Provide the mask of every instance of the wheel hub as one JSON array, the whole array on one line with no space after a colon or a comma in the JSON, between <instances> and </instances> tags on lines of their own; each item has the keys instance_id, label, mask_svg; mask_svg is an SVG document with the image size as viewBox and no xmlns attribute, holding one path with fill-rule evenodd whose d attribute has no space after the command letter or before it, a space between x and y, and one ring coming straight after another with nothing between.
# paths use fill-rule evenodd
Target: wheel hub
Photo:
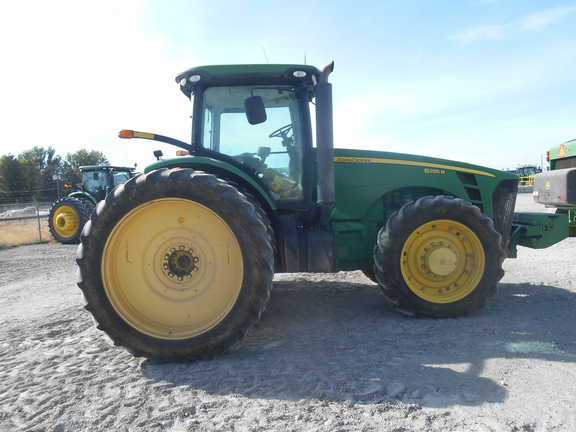
<instances>
[{"instance_id":1,"label":"wheel hub","mask_svg":"<svg viewBox=\"0 0 576 432\"><path fill-rule=\"evenodd\" d=\"M77 215L72 208L66 206L62 206L57 211L54 217L54 227L58 234L66 237L71 235L77 230L78 224L78 219Z\"/></svg>"},{"instance_id":2,"label":"wheel hub","mask_svg":"<svg viewBox=\"0 0 576 432\"><path fill-rule=\"evenodd\" d=\"M438 220L421 226L410 235L406 241L401 260L401 271L405 282L413 293L428 301L436 303L448 303L462 299L472 292L482 276L485 260L481 244L477 236L466 226L457 222L446 220Z\"/></svg>"},{"instance_id":3,"label":"wheel hub","mask_svg":"<svg viewBox=\"0 0 576 432\"><path fill-rule=\"evenodd\" d=\"M453 249L443 245L441 246L433 247L433 249L424 255L424 265L435 274L441 276L447 276L454 272L458 265L458 257L456 253L454 253Z\"/></svg>"},{"instance_id":4,"label":"wheel hub","mask_svg":"<svg viewBox=\"0 0 576 432\"><path fill-rule=\"evenodd\" d=\"M178 248L172 247L164 254L163 267L164 274L171 279L175 279L182 282L185 279L191 279L193 276L199 269L197 265L200 260L199 257L194 254L194 250L192 248L188 248L184 245L180 245Z\"/></svg>"},{"instance_id":5,"label":"wheel hub","mask_svg":"<svg viewBox=\"0 0 576 432\"><path fill-rule=\"evenodd\" d=\"M68 229L75 227L76 223L76 219L73 214L68 212L64 212L59 214L56 219L56 224L59 228L63 229L67 228Z\"/></svg>"}]
</instances>

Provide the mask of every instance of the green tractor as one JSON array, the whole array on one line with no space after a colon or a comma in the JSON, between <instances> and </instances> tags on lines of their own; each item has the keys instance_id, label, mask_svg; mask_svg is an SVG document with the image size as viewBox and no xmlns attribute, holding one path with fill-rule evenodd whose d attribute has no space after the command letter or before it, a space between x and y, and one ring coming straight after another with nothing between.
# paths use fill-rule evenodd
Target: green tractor
<instances>
[{"instance_id":1,"label":"green tractor","mask_svg":"<svg viewBox=\"0 0 576 432\"><path fill-rule=\"evenodd\" d=\"M115 186L125 183L133 176L134 168L111 166L81 166L80 170L82 174L82 182L78 190L74 191L67 196L55 202L49 211L48 224L52 236L59 242L65 244L71 244L79 242L81 232L95 207Z\"/></svg>"},{"instance_id":2,"label":"green tractor","mask_svg":"<svg viewBox=\"0 0 576 432\"><path fill-rule=\"evenodd\" d=\"M159 160L147 167L143 173L115 189L98 206L82 235L77 258L80 288L86 299L86 307L113 341L136 355L159 361L190 361L226 352L244 337L260 316L270 296L274 272L331 272L360 270L381 286L385 296L404 314L432 317L458 317L478 311L495 292L504 273L502 264L506 256L514 257L518 245L542 248L566 238L567 227L553 214L514 214L519 176L497 170L448 160L388 152L333 148L332 91L328 79L334 63L321 70L309 65L245 65L207 66L190 69L175 78L182 92L191 99L193 111L191 144L155 134L126 130L120 131L120 138L141 138L174 144L184 156ZM315 129L312 123L311 104L315 106Z\"/></svg>"}]
</instances>

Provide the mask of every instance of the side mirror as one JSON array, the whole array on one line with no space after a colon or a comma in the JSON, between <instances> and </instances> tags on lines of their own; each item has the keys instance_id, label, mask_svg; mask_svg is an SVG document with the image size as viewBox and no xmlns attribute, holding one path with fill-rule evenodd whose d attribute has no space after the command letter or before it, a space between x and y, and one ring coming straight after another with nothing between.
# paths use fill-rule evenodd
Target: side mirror
<instances>
[{"instance_id":1,"label":"side mirror","mask_svg":"<svg viewBox=\"0 0 576 432\"><path fill-rule=\"evenodd\" d=\"M244 100L244 105L248 122L252 125L260 124L265 122L267 120L267 116L263 100L260 96L252 96Z\"/></svg>"}]
</instances>

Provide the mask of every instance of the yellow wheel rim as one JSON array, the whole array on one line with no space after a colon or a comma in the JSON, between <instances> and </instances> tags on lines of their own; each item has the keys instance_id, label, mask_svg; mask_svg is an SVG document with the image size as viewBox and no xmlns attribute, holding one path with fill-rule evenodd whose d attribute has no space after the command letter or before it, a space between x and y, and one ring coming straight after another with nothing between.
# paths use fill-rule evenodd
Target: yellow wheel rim
<instances>
[{"instance_id":1,"label":"yellow wheel rim","mask_svg":"<svg viewBox=\"0 0 576 432\"><path fill-rule=\"evenodd\" d=\"M482 278L485 266L485 257L484 250L480 241L473 231L461 223L448 220L439 220L423 224L409 236L404 245L401 260L401 271L405 282L412 292L424 300L434 303L451 303L462 299L472 293Z\"/></svg>"},{"instance_id":2,"label":"yellow wheel rim","mask_svg":"<svg viewBox=\"0 0 576 432\"><path fill-rule=\"evenodd\" d=\"M79 219L76 211L70 206L62 205L55 210L53 217L53 225L54 229L59 236L63 238L68 238L73 236L76 232L78 228Z\"/></svg>"},{"instance_id":3,"label":"yellow wheel rim","mask_svg":"<svg viewBox=\"0 0 576 432\"><path fill-rule=\"evenodd\" d=\"M105 291L113 307L123 320L140 332L153 337L170 340L184 339L200 335L208 331L224 319L232 309L240 293L243 277L243 263L241 250L237 239L226 222L210 209L192 201L174 198L166 198L151 201L136 208L124 216L111 232L104 247L101 269Z\"/></svg>"}]
</instances>

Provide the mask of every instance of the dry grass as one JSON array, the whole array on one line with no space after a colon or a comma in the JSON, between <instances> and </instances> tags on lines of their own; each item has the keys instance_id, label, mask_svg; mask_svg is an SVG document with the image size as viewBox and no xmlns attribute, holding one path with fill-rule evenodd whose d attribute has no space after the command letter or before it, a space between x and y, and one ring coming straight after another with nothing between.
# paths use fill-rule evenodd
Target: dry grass
<instances>
[{"instance_id":1,"label":"dry grass","mask_svg":"<svg viewBox=\"0 0 576 432\"><path fill-rule=\"evenodd\" d=\"M49 231L46 218L40 218L40 231L39 233L38 219L33 219L9 221L0 220L0 249L26 244L27 244L51 241L55 241Z\"/></svg>"}]
</instances>

